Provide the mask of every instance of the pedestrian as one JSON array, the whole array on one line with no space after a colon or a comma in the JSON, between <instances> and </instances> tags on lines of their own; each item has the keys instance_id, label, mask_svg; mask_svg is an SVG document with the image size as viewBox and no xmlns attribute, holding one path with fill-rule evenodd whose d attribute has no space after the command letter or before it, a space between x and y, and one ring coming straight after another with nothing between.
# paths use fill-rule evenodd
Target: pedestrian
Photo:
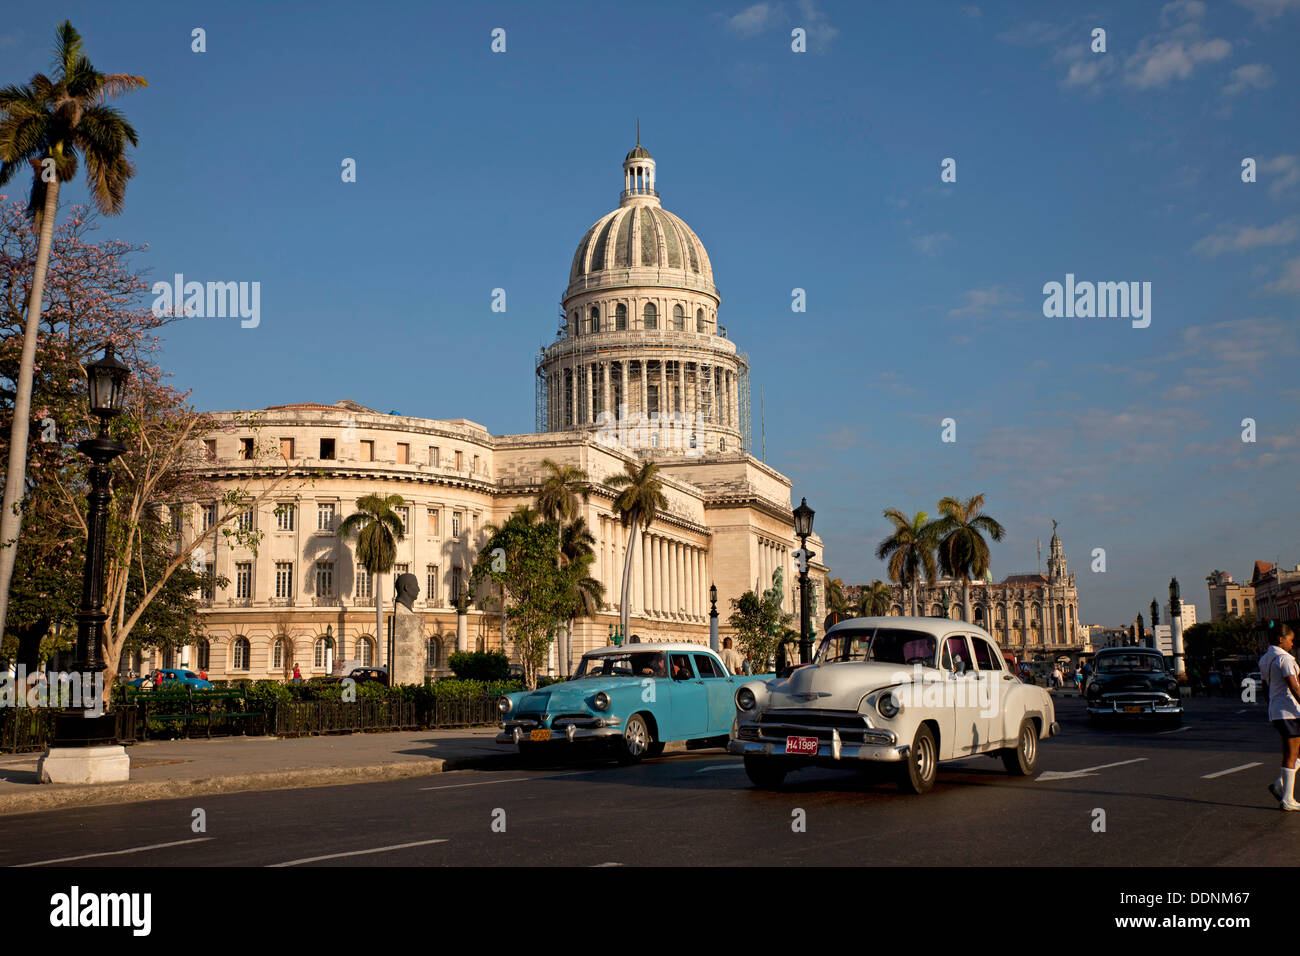
<instances>
[{"instance_id":1,"label":"pedestrian","mask_svg":"<svg viewBox=\"0 0 1300 956\"><path fill-rule=\"evenodd\" d=\"M293 669L293 678L294 682L302 682L302 676L297 662L295 662Z\"/></svg>"},{"instance_id":2,"label":"pedestrian","mask_svg":"<svg viewBox=\"0 0 1300 956\"><path fill-rule=\"evenodd\" d=\"M1052 676L1053 684L1055 688L1060 689L1063 685L1063 677L1061 669L1058 663L1053 669Z\"/></svg>"},{"instance_id":3,"label":"pedestrian","mask_svg":"<svg viewBox=\"0 0 1300 956\"><path fill-rule=\"evenodd\" d=\"M1207 696L1212 696L1217 694L1220 690L1221 679L1218 671L1212 668L1209 673L1208 684L1208 692Z\"/></svg>"},{"instance_id":4,"label":"pedestrian","mask_svg":"<svg viewBox=\"0 0 1300 956\"><path fill-rule=\"evenodd\" d=\"M1294 799L1294 789L1297 757L1300 752L1300 669L1292 653L1296 630L1300 623L1293 619L1269 627L1270 646L1259 659L1259 673L1269 691L1268 718L1280 735L1282 764L1278 778L1268 786L1269 791L1278 800L1281 809L1289 811L1300 810L1300 803Z\"/></svg>"},{"instance_id":5,"label":"pedestrian","mask_svg":"<svg viewBox=\"0 0 1300 956\"><path fill-rule=\"evenodd\" d=\"M205 668L201 668L199 674L199 678L204 681L208 681L208 676L207 672Z\"/></svg>"},{"instance_id":6,"label":"pedestrian","mask_svg":"<svg viewBox=\"0 0 1300 956\"><path fill-rule=\"evenodd\" d=\"M731 636L723 638L723 649L720 655L722 661L730 674L735 675L741 674L743 669L744 663L739 653L733 649Z\"/></svg>"}]
</instances>

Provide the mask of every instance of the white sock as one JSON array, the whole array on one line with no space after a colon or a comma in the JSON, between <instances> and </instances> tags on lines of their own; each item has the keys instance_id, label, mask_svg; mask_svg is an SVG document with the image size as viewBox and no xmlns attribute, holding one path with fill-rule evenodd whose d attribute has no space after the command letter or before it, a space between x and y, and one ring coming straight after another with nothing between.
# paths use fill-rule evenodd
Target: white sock
<instances>
[{"instance_id":1,"label":"white sock","mask_svg":"<svg viewBox=\"0 0 1300 956\"><path fill-rule=\"evenodd\" d=\"M1296 768L1282 768L1283 785L1282 783L1283 802L1290 803L1294 802L1293 792L1296 772Z\"/></svg>"},{"instance_id":2,"label":"white sock","mask_svg":"<svg viewBox=\"0 0 1300 956\"><path fill-rule=\"evenodd\" d=\"M1280 793L1284 780L1283 782L1282 770L1280 769L1278 776L1274 782L1273 787Z\"/></svg>"}]
</instances>

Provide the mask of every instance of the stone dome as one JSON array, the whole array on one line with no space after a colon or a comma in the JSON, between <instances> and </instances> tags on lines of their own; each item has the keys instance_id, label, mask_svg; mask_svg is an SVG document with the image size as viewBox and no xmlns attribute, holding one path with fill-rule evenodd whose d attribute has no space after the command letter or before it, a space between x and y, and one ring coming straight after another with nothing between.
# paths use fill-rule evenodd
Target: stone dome
<instances>
[{"instance_id":1,"label":"stone dome","mask_svg":"<svg viewBox=\"0 0 1300 956\"><path fill-rule=\"evenodd\" d=\"M602 217L586 233L575 251L570 274L570 286L604 271L650 269L661 273L656 277L648 277L648 284L679 285L693 288L704 282L713 286L713 276L708 255L700 239L682 219L659 207L656 199L653 203L644 201L626 204Z\"/></svg>"}]
</instances>

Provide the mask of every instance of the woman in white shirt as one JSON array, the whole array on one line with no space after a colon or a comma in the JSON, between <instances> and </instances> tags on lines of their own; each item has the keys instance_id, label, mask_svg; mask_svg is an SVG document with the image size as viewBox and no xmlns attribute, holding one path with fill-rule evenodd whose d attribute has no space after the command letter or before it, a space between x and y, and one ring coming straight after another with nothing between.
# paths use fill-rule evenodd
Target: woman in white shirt
<instances>
[{"instance_id":1,"label":"woman in white shirt","mask_svg":"<svg viewBox=\"0 0 1300 956\"><path fill-rule=\"evenodd\" d=\"M1282 766L1279 778L1269 785L1269 791L1279 801L1281 809L1289 811L1300 810L1300 803L1293 798L1297 759L1300 754L1300 667L1291 652L1295 642L1297 620L1282 622L1270 622L1269 634L1270 646L1259 660L1259 670L1261 678L1268 690L1268 717L1282 739Z\"/></svg>"}]
</instances>

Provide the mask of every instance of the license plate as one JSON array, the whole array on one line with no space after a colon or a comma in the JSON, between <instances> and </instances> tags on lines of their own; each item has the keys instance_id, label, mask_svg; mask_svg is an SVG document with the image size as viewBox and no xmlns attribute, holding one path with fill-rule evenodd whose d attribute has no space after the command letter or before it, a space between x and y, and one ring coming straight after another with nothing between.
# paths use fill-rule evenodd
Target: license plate
<instances>
[{"instance_id":1,"label":"license plate","mask_svg":"<svg viewBox=\"0 0 1300 956\"><path fill-rule=\"evenodd\" d=\"M818 737L794 736L788 736L786 743L786 752L789 754L799 754L816 755L818 748Z\"/></svg>"},{"instance_id":2,"label":"license plate","mask_svg":"<svg viewBox=\"0 0 1300 956\"><path fill-rule=\"evenodd\" d=\"M551 738L551 729L535 729L530 731L529 740L535 742L549 741Z\"/></svg>"},{"instance_id":3,"label":"license plate","mask_svg":"<svg viewBox=\"0 0 1300 956\"><path fill-rule=\"evenodd\" d=\"M1129 714L1141 714L1144 709L1140 706L1125 706L1123 709L1124 713Z\"/></svg>"}]
</instances>

